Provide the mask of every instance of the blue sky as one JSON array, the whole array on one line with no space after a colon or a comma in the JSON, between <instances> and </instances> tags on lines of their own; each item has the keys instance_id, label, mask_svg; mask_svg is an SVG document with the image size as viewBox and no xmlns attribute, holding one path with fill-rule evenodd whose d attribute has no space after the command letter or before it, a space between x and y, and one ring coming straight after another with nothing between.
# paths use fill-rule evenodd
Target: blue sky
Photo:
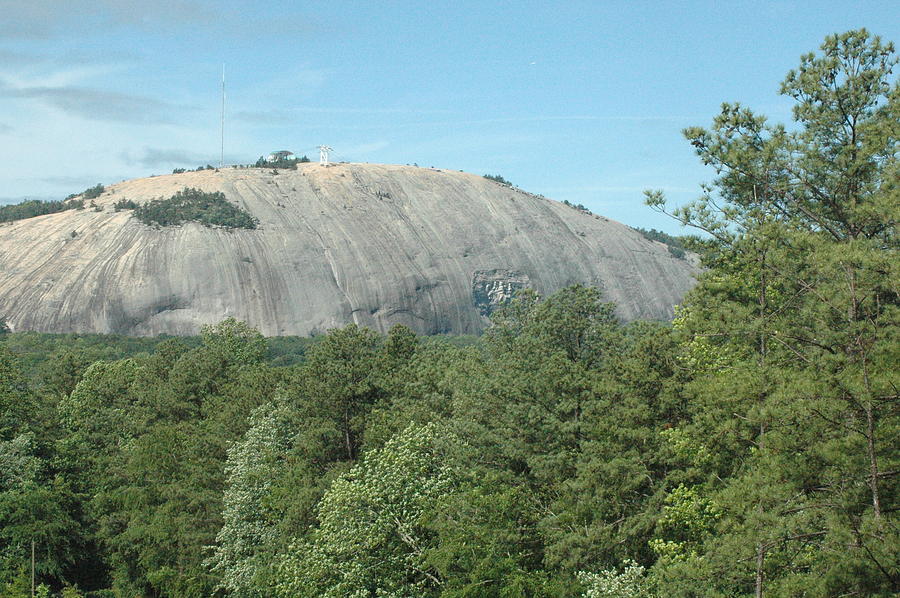
<instances>
[{"instance_id":1,"label":"blue sky","mask_svg":"<svg viewBox=\"0 0 900 598\"><path fill-rule=\"evenodd\" d=\"M708 124L723 101L739 101L777 121L790 121L790 101L777 93L779 83L804 52L815 50L827 34L861 27L900 43L900 5L897 1L739 2L529 2L396 2L207 2L203 0L33 0L0 2L0 204L31 197L60 198L99 182L108 183L219 161L221 64L227 67L226 163L245 163L278 148L310 153L321 143L334 147L337 160L410 164L501 175L528 191L579 204L627 224L680 232L678 225L642 206L642 188L662 188L675 203L690 200L714 174L700 164L679 131L687 126Z\"/></svg>"}]
</instances>

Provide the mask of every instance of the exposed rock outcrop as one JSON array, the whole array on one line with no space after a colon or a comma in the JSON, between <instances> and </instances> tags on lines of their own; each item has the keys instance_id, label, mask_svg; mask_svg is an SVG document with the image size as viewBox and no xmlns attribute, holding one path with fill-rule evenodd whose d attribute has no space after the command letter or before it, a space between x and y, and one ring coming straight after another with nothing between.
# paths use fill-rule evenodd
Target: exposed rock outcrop
<instances>
[{"instance_id":1,"label":"exposed rock outcrop","mask_svg":"<svg viewBox=\"0 0 900 598\"><path fill-rule=\"evenodd\" d=\"M57 332L111 332L139 335L196 333L201 325L231 316L244 320L268 335L311 334L351 322L381 330L401 322L420 332L477 333L488 324L487 315L519 288L530 286L545 295L574 282L599 286L623 319L671 317L673 307L693 284L694 264L671 256L662 244L647 240L627 226L471 174L405 166L354 164L300 164L297 170L239 169L193 172L128 181L109 186L93 208L57 213L0 225L0 312L12 329ZM257 230L208 228L195 223L156 229L137 221L130 210L114 211L114 204L124 198L140 203L171 195L187 186L221 192L260 221Z\"/></svg>"},{"instance_id":2,"label":"exposed rock outcrop","mask_svg":"<svg viewBox=\"0 0 900 598\"><path fill-rule=\"evenodd\" d=\"M530 287L530 279L528 275L521 272L499 269L484 271L475 271L473 278L473 302L483 316L490 316L493 311L513 298L516 292L522 289Z\"/></svg>"}]
</instances>

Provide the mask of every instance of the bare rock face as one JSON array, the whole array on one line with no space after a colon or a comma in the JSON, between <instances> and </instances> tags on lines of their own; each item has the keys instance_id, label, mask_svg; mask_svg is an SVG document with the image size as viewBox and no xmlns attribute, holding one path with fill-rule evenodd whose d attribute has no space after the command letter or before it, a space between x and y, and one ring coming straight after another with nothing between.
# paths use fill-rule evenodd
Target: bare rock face
<instances>
[{"instance_id":1,"label":"bare rock face","mask_svg":"<svg viewBox=\"0 0 900 598\"><path fill-rule=\"evenodd\" d=\"M493 311L513 298L516 292L522 289L531 287L528 275L521 272L499 269L484 271L478 271L474 272L472 288L474 304L482 315L490 316Z\"/></svg>"},{"instance_id":2,"label":"bare rock face","mask_svg":"<svg viewBox=\"0 0 900 598\"><path fill-rule=\"evenodd\" d=\"M352 322L382 331L399 322L421 333L477 333L487 326L489 314L520 288L530 287L545 295L573 283L598 286L623 319L666 319L693 283L696 265L670 255L663 244L647 240L627 226L470 174L404 166L355 164L300 164L297 170L229 169L153 177L114 184L90 207L0 225L0 313L14 330L117 333L137 335L196 334L201 326L231 316L247 322L267 335L309 335ZM210 228L194 223L157 229L137 221L130 210L115 211L113 204L124 198L139 203L170 195L188 186L218 192L259 219L257 230Z\"/></svg>"}]
</instances>

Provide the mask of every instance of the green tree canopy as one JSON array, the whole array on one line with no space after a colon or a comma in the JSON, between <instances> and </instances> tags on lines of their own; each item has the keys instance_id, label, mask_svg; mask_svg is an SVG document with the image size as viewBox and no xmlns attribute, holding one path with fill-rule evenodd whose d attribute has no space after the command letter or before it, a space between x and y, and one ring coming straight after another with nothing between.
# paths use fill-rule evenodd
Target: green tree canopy
<instances>
[{"instance_id":1,"label":"green tree canopy","mask_svg":"<svg viewBox=\"0 0 900 598\"><path fill-rule=\"evenodd\" d=\"M900 132L900 84L892 71L898 60L892 45L862 30L827 37L818 54L807 54L781 84L781 92L795 100L793 126L775 125L739 104L724 104L711 129L692 127L684 132L703 162L714 167L719 175L698 200L674 211L675 217L717 239L705 262L711 267L685 302L678 325L685 335L685 357L697 373L687 390L694 416L680 440L709 456L703 476L693 479L720 517L697 558L658 564L675 585L668 587L672 595L693 595L690 588L708 584L727 595L889 595L900 590L900 547L894 513L900 489L895 473L900 463L896 449L900 433L897 362L900 355L897 222L900 211L898 147ZM661 193L648 192L650 206L665 209Z\"/></svg>"}]
</instances>

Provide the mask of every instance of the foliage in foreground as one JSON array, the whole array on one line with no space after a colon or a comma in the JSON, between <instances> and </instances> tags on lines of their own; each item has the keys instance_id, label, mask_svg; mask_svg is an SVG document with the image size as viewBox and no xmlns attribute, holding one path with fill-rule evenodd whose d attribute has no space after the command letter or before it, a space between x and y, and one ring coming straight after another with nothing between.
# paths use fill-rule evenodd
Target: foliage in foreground
<instances>
[{"instance_id":1,"label":"foliage in foreground","mask_svg":"<svg viewBox=\"0 0 900 598\"><path fill-rule=\"evenodd\" d=\"M821 55L807 54L782 83L781 92L796 100L792 132L737 104L725 104L710 130L694 127L684 131L704 163L715 167L720 176L699 200L675 211L675 217L715 238L706 257L710 269L686 303L676 324L685 338L695 376L683 391L693 405L691 421L672 433L704 458L684 461L689 481L719 514L696 530L675 528L657 566L666 581L689 587L704 587L716 595L890 595L900 590L897 509L900 430L897 363L900 357L897 220L900 215L900 117L900 85L891 74L897 62L893 47L863 30L827 37ZM699 502L681 517L687 522L701 517ZM650 205L665 210L662 194L648 193Z\"/></svg>"}]
</instances>

